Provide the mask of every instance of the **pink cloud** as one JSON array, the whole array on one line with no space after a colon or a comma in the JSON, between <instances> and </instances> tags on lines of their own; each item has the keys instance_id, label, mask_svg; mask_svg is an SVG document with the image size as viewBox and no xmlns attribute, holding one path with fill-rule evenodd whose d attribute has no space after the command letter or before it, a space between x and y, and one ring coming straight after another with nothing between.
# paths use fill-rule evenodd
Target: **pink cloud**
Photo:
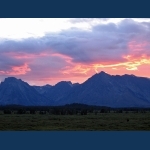
<instances>
[{"instance_id":1,"label":"pink cloud","mask_svg":"<svg viewBox=\"0 0 150 150\"><path fill-rule=\"evenodd\" d=\"M13 75L11 76L20 75L24 75L28 72L31 71L31 70L26 63L24 65L20 66L12 66L10 70L4 71L1 70L0 73L1 75L5 74L3 75Z\"/></svg>"},{"instance_id":2,"label":"pink cloud","mask_svg":"<svg viewBox=\"0 0 150 150\"><path fill-rule=\"evenodd\" d=\"M19 52L5 52L4 54L10 57L12 57L16 59L32 59L40 57L44 57L48 55L50 55L46 52L36 53L38 54L35 53L31 54L33 53Z\"/></svg>"}]
</instances>

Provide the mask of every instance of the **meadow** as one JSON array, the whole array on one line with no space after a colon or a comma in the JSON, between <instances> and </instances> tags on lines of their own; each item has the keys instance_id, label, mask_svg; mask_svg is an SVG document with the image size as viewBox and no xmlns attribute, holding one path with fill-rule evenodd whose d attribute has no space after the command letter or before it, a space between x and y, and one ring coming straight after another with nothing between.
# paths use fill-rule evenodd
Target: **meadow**
<instances>
[{"instance_id":1,"label":"meadow","mask_svg":"<svg viewBox=\"0 0 150 150\"><path fill-rule=\"evenodd\" d=\"M124 111L120 113L117 113L113 111L111 111L108 113L103 113L97 112L98 113L91 112L93 113L88 113L85 115L78 114L68 115L60 115L50 114L46 112L45 114L40 114L38 110L35 114L31 114L27 112L24 114L19 114L15 113L9 114L4 114L3 111L0 111L0 130L3 131L56 131L138 131L136 130L141 131L145 130L148 131L150 130L150 113L149 111L141 112L128 111L128 112Z\"/></svg>"}]
</instances>

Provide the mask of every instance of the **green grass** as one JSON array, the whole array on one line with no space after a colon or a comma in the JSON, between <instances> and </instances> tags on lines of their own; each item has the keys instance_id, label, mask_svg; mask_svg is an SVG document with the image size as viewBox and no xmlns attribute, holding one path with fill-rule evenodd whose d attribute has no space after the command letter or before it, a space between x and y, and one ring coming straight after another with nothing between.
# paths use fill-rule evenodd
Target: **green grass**
<instances>
[{"instance_id":1,"label":"green grass","mask_svg":"<svg viewBox=\"0 0 150 150\"><path fill-rule=\"evenodd\" d=\"M37 113L38 114L9 114L11 115L5 114L0 113L0 130L6 130L10 131L14 130L16 131L21 130L21 131L25 130L29 130L30 131L35 130L37 131L42 130L47 131L45 130L57 131L55 130L62 131L70 130L75 131L75 130L80 131L86 130L87 131L104 131L102 130L109 131L115 131L144 130L150 130L150 112L144 113L131 113L133 112L127 113L116 113L110 112L112 113L98 113L97 115L90 113L92 114L84 115L53 115L47 114L41 115ZM126 120L129 119L129 121Z\"/></svg>"}]
</instances>

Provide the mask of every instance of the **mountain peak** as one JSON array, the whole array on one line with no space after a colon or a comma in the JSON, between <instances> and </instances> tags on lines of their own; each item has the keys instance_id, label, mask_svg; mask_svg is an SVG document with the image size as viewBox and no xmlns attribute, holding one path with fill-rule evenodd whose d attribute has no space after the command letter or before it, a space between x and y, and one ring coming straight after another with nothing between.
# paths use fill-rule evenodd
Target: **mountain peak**
<instances>
[{"instance_id":1,"label":"mountain peak","mask_svg":"<svg viewBox=\"0 0 150 150\"><path fill-rule=\"evenodd\" d=\"M4 82L11 82L18 81L18 79L14 77L8 77L6 78L5 78ZM21 80L20 78L19 80Z\"/></svg>"},{"instance_id":2,"label":"mountain peak","mask_svg":"<svg viewBox=\"0 0 150 150\"><path fill-rule=\"evenodd\" d=\"M107 72L102 71L98 74L103 76L110 75L106 73Z\"/></svg>"},{"instance_id":3,"label":"mountain peak","mask_svg":"<svg viewBox=\"0 0 150 150\"><path fill-rule=\"evenodd\" d=\"M103 71L99 72L102 73L106 73Z\"/></svg>"},{"instance_id":4,"label":"mountain peak","mask_svg":"<svg viewBox=\"0 0 150 150\"><path fill-rule=\"evenodd\" d=\"M63 85L67 85L72 86L72 82L70 81L62 81L58 82L55 86L57 86L60 85L58 86Z\"/></svg>"},{"instance_id":5,"label":"mountain peak","mask_svg":"<svg viewBox=\"0 0 150 150\"><path fill-rule=\"evenodd\" d=\"M46 84L45 87L52 87L52 85Z\"/></svg>"},{"instance_id":6,"label":"mountain peak","mask_svg":"<svg viewBox=\"0 0 150 150\"><path fill-rule=\"evenodd\" d=\"M103 71L102 71L98 74L108 74L106 73Z\"/></svg>"}]
</instances>

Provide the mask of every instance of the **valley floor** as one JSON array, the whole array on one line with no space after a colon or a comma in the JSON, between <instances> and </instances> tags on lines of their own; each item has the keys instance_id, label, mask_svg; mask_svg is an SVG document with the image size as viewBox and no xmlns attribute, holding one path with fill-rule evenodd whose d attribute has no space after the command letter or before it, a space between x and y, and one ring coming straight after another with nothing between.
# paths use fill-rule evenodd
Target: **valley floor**
<instances>
[{"instance_id":1,"label":"valley floor","mask_svg":"<svg viewBox=\"0 0 150 150\"><path fill-rule=\"evenodd\" d=\"M99 113L96 115L93 113L89 113L86 115L59 115L41 114L35 113L37 114L0 114L0 129L1 131L5 130L10 131L25 131L23 130L31 131L35 130L36 131L41 131L39 130L48 131L99 131L104 131L102 130L109 131L132 131L139 130L137 131L145 130L149 131L150 129L150 112L140 113L135 113L131 112L125 113L127 112L117 113L112 112L108 113Z\"/></svg>"}]
</instances>

